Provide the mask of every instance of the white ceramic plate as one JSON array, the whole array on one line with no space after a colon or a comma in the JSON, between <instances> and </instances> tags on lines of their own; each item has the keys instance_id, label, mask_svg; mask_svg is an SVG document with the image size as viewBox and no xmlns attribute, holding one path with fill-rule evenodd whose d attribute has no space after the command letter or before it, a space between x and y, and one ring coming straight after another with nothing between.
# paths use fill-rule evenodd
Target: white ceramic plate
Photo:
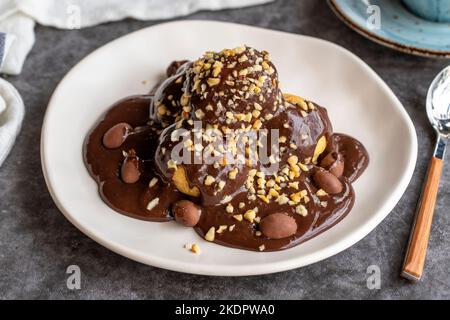
<instances>
[{"instance_id":1,"label":"white ceramic plate","mask_svg":"<svg viewBox=\"0 0 450 320\"><path fill-rule=\"evenodd\" d=\"M73 68L61 82L53 94L46 113L41 140L41 158L46 181L51 194L58 207L73 224L92 239L117 253L149 265L187 273L233 276L271 273L304 266L329 257L355 244L379 224L394 207L404 192L412 176L417 154L417 143L415 131L410 119L399 101L383 81L360 59L348 51L332 43L314 38L234 24L205 21L181 21L162 24L135 32L118 39L93 52ZM328 108L335 131L349 134L362 141L370 155L371 161L367 170L355 184L356 202L353 209L345 219L329 230L305 243L285 251L261 253L228 248L204 241L190 228L182 227L174 222L164 223L144 222L118 214L102 202L97 192L97 186L84 166L82 155L83 140L91 128L112 103L125 96L147 92L160 78L169 62L176 59L194 59L209 49L219 50L226 47L234 47L244 44L269 51L278 70L284 91L298 94L307 97ZM182 247L187 243L198 243L203 251L199 256Z\"/></svg>"}]
</instances>

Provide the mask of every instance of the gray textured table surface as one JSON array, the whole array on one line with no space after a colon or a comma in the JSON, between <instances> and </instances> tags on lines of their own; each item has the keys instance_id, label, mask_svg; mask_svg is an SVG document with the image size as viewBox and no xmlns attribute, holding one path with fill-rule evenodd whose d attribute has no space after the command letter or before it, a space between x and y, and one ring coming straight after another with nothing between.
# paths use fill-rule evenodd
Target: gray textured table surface
<instances>
[{"instance_id":1,"label":"gray textured table surface","mask_svg":"<svg viewBox=\"0 0 450 320\"><path fill-rule=\"evenodd\" d=\"M402 102L415 124L419 141L419 153L415 174L406 192L391 214L373 231L361 241L347 250L324 261L299 269L270 275L234 278L197 276L172 272L139 264L109 251L82 234L61 215L47 191L41 170L39 144L42 121L50 95L65 73L82 58L93 50L111 40L130 32L159 22L140 22L128 20L75 31L64 31L41 27L36 27L36 43L26 62L23 72L20 76L7 78L20 90L26 105L26 114L21 133L13 150L0 170L0 298L133 298L164 299L179 298L212 299L227 298L244 299L267 298L271 299L362 298L450 298L450 214L450 161L445 164L428 253L426 271L422 282L412 285L398 277L417 200L434 140L434 136L425 116L424 103L427 88L433 77L447 62L404 55L372 43L349 29L336 18L324 1L279 0L272 4L258 7L217 12L200 12L185 19L209 19L236 22L313 36L332 41L354 52L372 67L387 83ZM66 286L66 267L72 264L79 265L82 271L82 290L68 290ZM374 264L381 268L381 290L369 290L366 285L367 267Z\"/></svg>"}]
</instances>

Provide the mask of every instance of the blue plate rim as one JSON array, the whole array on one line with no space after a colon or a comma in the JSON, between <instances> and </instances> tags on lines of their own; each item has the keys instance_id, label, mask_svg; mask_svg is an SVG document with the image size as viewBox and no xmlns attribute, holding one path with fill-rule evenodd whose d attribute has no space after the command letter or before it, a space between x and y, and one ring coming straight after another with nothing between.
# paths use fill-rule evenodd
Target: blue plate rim
<instances>
[{"instance_id":1,"label":"blue plate rim","mask_svg":"<svg viewBox=\"0 0 450 320\"><path fill-rule=\"evenodd\" d=\"M427 49L406 45L389 39L378 35L365 28L362 27L354 22L339 6L335 0L328 0L329 5L339 19L345 23L349 27L358 33L367 38L377 43L396 50L406 53L419 56L446 59L450 58L450 51L442 50Z\"/></svg>"}]
</instances>

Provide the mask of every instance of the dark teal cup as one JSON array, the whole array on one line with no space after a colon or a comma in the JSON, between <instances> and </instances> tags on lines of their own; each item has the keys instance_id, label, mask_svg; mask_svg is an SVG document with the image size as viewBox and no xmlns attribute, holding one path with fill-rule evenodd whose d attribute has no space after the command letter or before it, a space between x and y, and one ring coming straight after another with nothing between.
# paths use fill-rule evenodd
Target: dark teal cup
<instances>
[{"instance_id":1,"label":"dark teal cup","mask_svg":"<svg viewBox=\"0 0 450 320\"><path fill-rule=\"evenodd\" d=\"M438 22L450 22L450 0L402 0L406 7L415 14L427 20Z\"/></svg>"}]
</instances>

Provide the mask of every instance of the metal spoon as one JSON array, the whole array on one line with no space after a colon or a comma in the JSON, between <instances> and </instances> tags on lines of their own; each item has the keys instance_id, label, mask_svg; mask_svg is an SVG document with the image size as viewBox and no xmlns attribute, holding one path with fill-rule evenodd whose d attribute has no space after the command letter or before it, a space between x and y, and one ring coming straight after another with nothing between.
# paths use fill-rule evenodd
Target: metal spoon
<instances>
[{"instance_id":1,"label":"metal spoon","mask_svg":"<svg viewBox=\"0 0 450 320\"><path fill-rule=\"evenodd\" d=\"M409 242L408 247L401 274L405 278L415 281L420 280L422 276L432 220L442 168L443 160L447 141L450 136L450 65L440 72L432 82L428 91L426 103L426 109L429 120L437 134L437 141L433 156L430 161L426 181L423 188L422 193L417 209L416 216Z\"/></svg>"}]
</instances>

